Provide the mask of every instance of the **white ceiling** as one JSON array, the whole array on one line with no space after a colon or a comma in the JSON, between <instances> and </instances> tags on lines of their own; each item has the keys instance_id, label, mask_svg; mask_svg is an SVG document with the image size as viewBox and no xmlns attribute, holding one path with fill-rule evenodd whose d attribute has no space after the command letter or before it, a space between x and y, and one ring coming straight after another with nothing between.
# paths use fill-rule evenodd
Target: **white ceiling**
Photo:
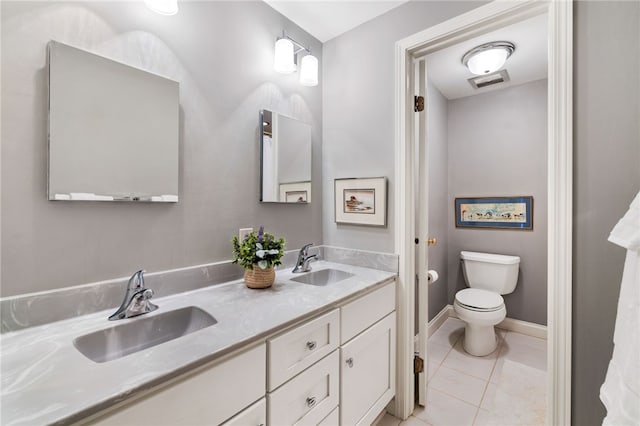
<instances>
[{"instance_id":1,"label":"white ceiling","mask_svg":"<svg viewBox=\"0 0 640 426\"><path fill-rule=\"evenodd\" d=\"M446 98L450 100L482 93L545 78L547 74L547 14L537 16L465 41L430 54L426 56L427 72L428 77ZM503 68L507 70L511 81L475 90L466 79L475 77L461 62L462 56L473 47L492 41L509 41L515 44L516 49Z\"/></svg>"},{"instance_id":2,"label":"white ceiling","mask_svg":"<svg viewBox=\"0 0 640 426\"><path fill-rule=\"evenodd\" d=\"M321 1L299 0L263 0L269 5L302 28L323 43L372 19L406 2L408 0L396 0L392 1L386 0L375 1L329 0Z\"/></svg>"}]
</instances>

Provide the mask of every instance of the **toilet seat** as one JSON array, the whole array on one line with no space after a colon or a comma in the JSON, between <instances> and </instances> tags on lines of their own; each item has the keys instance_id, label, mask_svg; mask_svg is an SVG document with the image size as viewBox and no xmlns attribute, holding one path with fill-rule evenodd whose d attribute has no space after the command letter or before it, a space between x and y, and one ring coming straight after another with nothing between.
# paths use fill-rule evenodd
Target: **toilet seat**
<instances>
[{"instance_id":1,"label":"toilet seat","mask_svg":"<svg viewBox=\"0 0 640 426\"><path fill-rule=\"evenodd\" d=\"M457 292L455 296L455 302L462 307L473 311L484 312L492 312L500 310L504 307L504 301L501 295L487 290L472 288L467 288Z\"/></svg>"}]
</instances>

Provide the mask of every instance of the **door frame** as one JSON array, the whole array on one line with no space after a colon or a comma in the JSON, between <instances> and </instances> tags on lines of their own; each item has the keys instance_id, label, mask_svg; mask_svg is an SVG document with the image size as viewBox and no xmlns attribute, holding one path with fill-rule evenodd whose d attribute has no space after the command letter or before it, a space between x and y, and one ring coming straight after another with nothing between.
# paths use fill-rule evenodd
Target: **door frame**
<instances>
[{"instance_id":1,"label":"door frame","mask_svg":"<svg viewBox=\"0 0 640 426\"><path fill-rule=\"evenodd\" d=\"M414 411L414 376L413 372L415 295L415 233L414 130L413 95L414 91L413 60L433 51L495 28L499 28L544 12L548 13L548 189L547 297L547 425L570 425L571 420L572 234L572 169L573 33L573 5L571 0L520 0L516 1L495 1L475 9L398 41L395 46L395 176L396 184L395 251L399 255L397 347L397 381L394 411L396 416L405 419Z\"/></svg>"}]
</instances>

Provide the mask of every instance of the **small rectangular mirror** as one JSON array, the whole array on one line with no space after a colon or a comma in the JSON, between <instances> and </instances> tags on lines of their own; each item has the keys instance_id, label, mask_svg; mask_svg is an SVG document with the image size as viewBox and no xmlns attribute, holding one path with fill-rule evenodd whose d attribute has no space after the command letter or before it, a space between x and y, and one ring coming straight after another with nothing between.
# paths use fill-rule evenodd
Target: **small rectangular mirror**
<instances>
[{"instance_id":1,"label":"small rectangular mirror","mask_svg":"<svg viewBox=\"0 0 640 426\"><path fill-rule=\"evenodd\" d=\"M302 121L268 110L260 110L261 146L261 202L288 203L311 203L311 152L312 148L311 135L311 125Z\"/></svg>"},{"instance_id":2,"label":"small rectangular mirror","mask_svg":"<svg viewBox=\"0 0 640 426\"><path fill-rule=\"evenodd\" d=\"M179 136L179 86L178 82L51 40L49 47L49 151L48 200L138 201L178 202Z\"/></svg>"}]
</instances>

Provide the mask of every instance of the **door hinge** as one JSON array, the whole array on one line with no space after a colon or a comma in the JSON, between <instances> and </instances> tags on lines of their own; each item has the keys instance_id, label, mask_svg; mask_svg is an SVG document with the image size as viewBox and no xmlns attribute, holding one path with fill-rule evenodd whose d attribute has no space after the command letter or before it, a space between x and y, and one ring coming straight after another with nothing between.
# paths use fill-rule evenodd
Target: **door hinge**
<instances>
[{"instance_id":1,"label":"door hinge","mask_svg":"<svg viewBox=\"0 0 640 426\"><path fill-rule=\"evenodd\" d=\"M415 355L414 358L414 374L420 373L424 372L424 360L417 355Z\"/></svg>"},{"instance_id":2,"label":"door hinge","mask_svg":"<svg viewBox=\"0 0 640 426\"><path fill-rule=\"evenodd\" d=\"M424 110L424 97L422 96L414 96L414 112L420 112Z\"/></svg>"}]
</instances>

